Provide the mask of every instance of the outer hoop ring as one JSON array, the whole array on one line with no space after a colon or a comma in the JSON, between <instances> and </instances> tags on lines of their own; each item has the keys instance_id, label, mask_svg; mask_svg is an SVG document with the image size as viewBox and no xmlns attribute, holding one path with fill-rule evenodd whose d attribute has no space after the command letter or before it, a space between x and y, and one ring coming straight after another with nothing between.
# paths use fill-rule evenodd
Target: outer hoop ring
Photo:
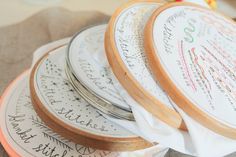
<instances>
[{"instance_id":1,"label":"outer hoop ring","mask_svg":"<svg viewBox=\"0 0 236 157\"><path fill-rule=\"evenodd\" d=\"M105 36L105 48L107 57L110 65L115 75L119 81L130 95L139 103L149 112L153 114L156 117L166 123L175 128L180 128L178 129L186 130L186 127L181 117L178 112L172 109L171 109L165 105L147 91L141 85L132 75L124 64L116 46L114 37L115 37L114 29L117 18L121 13L122 11L131 6L138 3L156 3L160 4L160 0L136 0L129 2L117 9L111 18Z\"/></svg>"},{"instance_id":2,"label":"outer hoop ring","mask_svg":"<svg viewBox=\"0 0 236 157\"><path fill-rule=\"evenodd\" d=\"M28 73L29 73L29 70L27 70L23 72L12 81L7 87L4 91L1 97L0 98L0 109L3 104L3 102L6 96L10 93L12 89L18 82L20 80ZM1 129L0 130L0 141L4 149L6 150L7 154L13 157L21 157L7 141Z\"/></svg>"},{"instance_id":3,"label":"outer hoop ring","mask_svg":"<svg viewBox=\"0 0 236 157\"><path fill-rule=\"evenodd\" d=\"M117 105L105 98L100 96L94 92L83 83L76 74L75 70L74 70L72 65L70 61L70 50L71 46L76 38L82 33L87 30L100 25L94 25L86 27L80 31L76 34L74 36L70 41L67 48L66 57L66 72L67 76L70 80L70 81L78 93L87 101L96 108L102 112L111 116L114 117L121 119L125 119L130 121L134 121L134 117L133 116L132 111L128 111L125 109L118 107L117 106ZM106 23L101 24L102 25ZM86 92L87 94L87 95L85 94ZM111 110L108 109L110 108Z\"/></svg>"},{"instance_id":4,"label":"outer hoop ring","mask_svg":"<svg viewBox=\"0 0 236 157\"><path fill-rule=\"evenodd\" d=\"M154 12L152 16L149 20L146 26L145 31L145 41L145 48L146 54L148 58L149 64L151 68L154 73L155 77L159 82L163 89L167 92L174 102L190 116L197 121L207 128L217 133L230 138L236 139L236 128L233 128L226 125L222 123L211 117L202 111L197 107L189 100L184 96L178 88L171 80L165 71L159 59L155 54L157 52L157 48L154 45L153 37L152 32L154 25L155 20L160 13L165 10L172 7L179 6L192 6L206 10L211 10L204 7L195 4L184 2L182 3L171 3L163 6ZM235 23L233 20L223 15L223 16L227 19L231 20L229 21ZM221 15L223 14L220 13L216 13Z\"/></svg>"},{"instance_id":5,"label":"outer hoop ring","mask_svg":"<svg viewBox=\"0 0 236 157\"><path fill-rule=\"evenodd\" d=\"M86 146L102 150L117 151L130 151L142 149L152 146L152 144L146 141L140 137L122 138L116 138L101 136L89 133L72 126L62 121L55 116L49 112L40 100L40 99L37 95L34 84L34 79L36 72L37 69L40 64L49 54L49 53L58 48L62 47L63 45L52 50L43 56L34 66L31 72L30 77L30 90L32 102L35 110L39 116L45 123L47 125L51 128L57 133L71 140L76 143Z\"/></svg>"}]
</instances>

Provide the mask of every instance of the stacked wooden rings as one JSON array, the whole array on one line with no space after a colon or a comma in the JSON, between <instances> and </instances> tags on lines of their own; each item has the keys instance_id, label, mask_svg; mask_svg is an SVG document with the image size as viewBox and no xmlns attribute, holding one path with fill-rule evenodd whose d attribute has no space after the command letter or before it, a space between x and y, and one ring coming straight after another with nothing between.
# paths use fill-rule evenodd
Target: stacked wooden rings
<instances>
[{"instance_id":1,"label":"stacked wooden rings","mask_svg":"<svg viewBox=\"0 0 236 157\"><path fill-rule=\"evenodd\" d=\"M108 23L85 28L78 33L68 42L57 44L43 52L43 57L38 60L31 70L24 73L15 80L4 93L1 100L1 116L0 120L1 126L0 139L8 153L12 156L67 156L74 156L78 153L82 156L119 156L118 151L135 151L153 146L154 145L115 123L109 118L135 123L135 118L132 112L132 108L126 99L114 85L118 81L127 92L130 97L156 118L172 127L186 131L186 126L181 116L177 111L177 106L200 124L218 134L231 138L236 140L236 77L234 72L236 68L235 64L236 56L236 25L234 21L209 9L190 3L162 3L157 0L135 0L124 5L117 9Z\"/></svg>"}]
</instances>

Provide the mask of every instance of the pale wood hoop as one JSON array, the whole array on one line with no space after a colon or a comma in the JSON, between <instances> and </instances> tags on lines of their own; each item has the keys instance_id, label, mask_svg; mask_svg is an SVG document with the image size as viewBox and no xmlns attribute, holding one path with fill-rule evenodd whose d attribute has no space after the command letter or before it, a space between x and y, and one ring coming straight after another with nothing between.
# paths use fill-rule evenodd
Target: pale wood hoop
<instances>
[{"instance_id":1,"label":"pale wood hoop","mask_svg":"<svg viewBox=\"0 0 236 157\"><path fill-rule=\"evenodd\" d=\"M0 108L2 107L3 103L4 100L6 96L10 94L8 93L11 93L12 87L13 89L16 84L17 84L20 79L29 73L29 70L27 70L25 71L18 76L10 83L4 91L1 97L0 98ZM2 130L0 130L0 141L3 147L10 156L19 157L21 156L15 151L15 150L8 142L4 135Z\"/></svg>"},{"instance_id":2,"label":"pale wood hoop","mask_svg":"<svg viewBox=\"0 0 236 157\"><path fill-rule=\"evenodd\" d=\"M129 70L124 63L118 51L118 49L115 42L115 34L114 30L115 26L115 23L120 14L126 9L131 6L140 3L153 3L162 4L160 0L136 0L129 2L117 9L111 18L105 35L105 48L107 57L110 65L115 75L119 81L131 96L141 105L149 112L162 121L175 128L180 128L178 129L186 130L186 127L182 119L182 118L177 111L168 107L155 97L149 92L145 89L142 86L130 72Z\"/></svg>"},{"instance_id":3,"label":"pale wood hoop","mask_svg":"<svg viewBox=\"0 0 236 157\"><path fill-rule=\"evenodd\" d=\"M235 24L235 23L232 19L225 16L221 14L201 6L195 4L184 2L182 3L171 3L163 6L154 12L154 13L147 23L145 30L145 44L145 51L148 58L149 64L156 78L159 82L162 87L169 95L174 102L185 112L195 120L207 128L217 133L230 138L236 139L236 128L233 128L228 126L206 114L206 113L201 110L188 99L184 95L168 75L164 68L161 64L160 60L156 54L158 52L158 48L156 48L154 42L153 31L154 23L159 14L160 14L165 10L172 7L179 6L193 6L197 8L200 8L204 10L209 10L213 12L214 13L219 14L227 19L231 22Z\"/></svg>"},{"instance_id":4,"label":"pale wood hoop","mask_svg":"<svg viewBox=\"0 0 236 157\"><path fill-rule=\"evenodd\" d=\"M41 63L49 54L53 52L53 50L49 52L40 59L34 66L31 72L30 77L30 89L32 102L36 112L37 112L39 116L45 123L46 124L56 132L61 135L71 140L76 143L86 146L99 149L101 150L118 151L130 151L142 149L152 146L152 144L137 136L128 138L126 137L122 138L112 137L108 137L96 135L82 130L73 126L72 126L61 120L50 112L47 109L43 104L37 94L34 84L34 80L36 73L38 67ZM64 45L57 47L56 49L61 47Z\"/></svg>"}]
</instances>

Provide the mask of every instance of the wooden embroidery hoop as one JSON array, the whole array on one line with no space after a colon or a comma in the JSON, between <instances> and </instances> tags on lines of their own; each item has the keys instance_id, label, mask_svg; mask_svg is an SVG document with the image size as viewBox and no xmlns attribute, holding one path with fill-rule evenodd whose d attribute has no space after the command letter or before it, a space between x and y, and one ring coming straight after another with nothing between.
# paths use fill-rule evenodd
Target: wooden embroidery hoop
<instances>
[{"instance_id":1,"label":"wooden embroidery hoop","mask_svg":"<svg viewBox=\"0 0 236 157\"><path fill-rule=\"evenodd\" d=\"M12 90L18 82L20 80L28 73L29 73L29 70L27 70L25 71L18 76L17 77L17 78L12 81L4 91L2 96L0 98L0 109L2 106L3 101L7 95L9 95L9 92L10 94ZM13 157L20 157L20 156L11 145L7 142L6 138L5 138L3 133L1 129L0 132L0 141L2 145L8 154Z\"/></svg>"},{"instance_id":2,"label":"wooden embroidery hoop","mask_svg":"<svg viewBox=\"0 0 236 157\"><path fill-rule=\"evenodd\" d=\"M165 71L158 57L155 55L158 50L157 49L154 45L153 36L152 34L155 20L160 13L165 10L172 7L179 6L192 6L203 9L207 10L211 10L212 12L216 12L209 9L195 4L184 2L180 3L171 3L161 7L158 10L157 9L149 20L146 26L144 35L145 40L144 41L145 50L149 62L150 67L152 70L156 79L158 80L161 86L168 94L175 103L185 112L192 117L192 118L200 123L207 128L217 133L225 136L231 138L236 139L236 128L233 128L226 125L222 123L211 117L197 107L189 100L184 96L178 88L169 77L167 73ZM234 23L236 23L231 19L227 17L226 17L220 13L217 13L228 19Z\"/></svg>"},{"instance_id":3,"label":"wooden embroidery hoop","mask_svg":"<svg viewBox=\"0 0 236 157\"><path fill-rule=\"evenodd\" d=\"M139 103L149 112L162 121L166 123L175 128L180 128L178 129L186 130L186 127L181 117L178 112L172 109L171 109L165 105L147 91L142 86L129 71L129 70L123 62L121 57L119 54L115 41L115 34L114 30L115 26L115 23L121 12L129 7L138 3L159 3L160 5L160 0L135 0L128 3L117 9L111 18L105 35L105 48L107 57L110 65L115 75L119 81L131 96Z\"/></svg>"},{"instance_id":4,"label":"wooden embroidery hoop","mask_svg":"<svg viewBox=\"0 0 236 157\"><path fill-rule=\"evenodd\" d=\"M91 148L87 148L83 146L72 143L66 139L64 139L50 129L45 127L41 122L41 120L34 116L36 123L41 125L32 126L31 131L37 131L37 136L42 136L37 140L41 140L42 137L48 140L46 145L50 147L44 147L50 151L52 145L56 150L59 146L61 150L64 149L64 153L68 151L73 153L74 155L79 153L81 156L90 156L88 155L94 156L98 155L99 156L116 156L120 153L109 152L98 150L91 150ZM22 88L21 83L25 86L28 82L29 75L31 70L27 70L22 73L15 79L10 83L4 92L0 100L0 107L1 113L5 112L3 119L9 114L7 110L11 110L17 114L17 109L19 113L20 108L25 104L19 101L16 102L11 100L12 96L17 94L17 101L23 97L27 97L27 99L31 99L28 96L29 92L28 85L27 87L27 96L25 90L26 88ZM13 135L10 128L8 128L8 120L1 121L2 127L0 130L0 141L9 156L14 157L23 157L26 155L31 157L36 155L28 150L33 150L37 147L29 147L29 143L25 143L25 145L21 145L17 139L15 142L14 138L17 137ZM38 141L39 146L43 145L39 142L44 142L43 138L42 141ZM19 102L22 105L18 108L16 107ZM31 115L31 113L27 112L28 119ZM21 93L24 89L23 95L19 96L18 94ZM20 114L17 115L21 115L24 113L24 109ZM94 153L94 152L97 154L87 154L91 152ZM27 124L30 126L33 125L28 122ZM49 137L45 137L45 132ZM60 154L55 154L52 156L57 156ZM75 149L71 148L74 144ZM37 154L43 156L46 154ZM50 142L50 146L48 145L49 140ZM68 141L71 144L67 145ZM35 115L34 111L31 112ZM43 126L43 132L41 130ZM79 146L79 149L76 147ZM14 129L14 125L13 127L12 129ZM32 108L32 102L31 105Z\"/></svg>"},{"instance_id":5,"label":"wooden embroidery hoop","mask_svg":"<svg viewBox=\"0 0 236 157\"><path fill-rule=\"evenodd\" d=\"M57 133L71 140L76 143L89 147L96 148L96 149L114 151L132 151L147 148L151 146L152 146L152 144L137 136L138 137L123 138L109 137L101 136L86 132L80 129L67 124L55 116L51 113L46 108L42 103L37 95L34 84L34 79L36 72L37 69L40 64L54 49L53 49L42 57L34 66L31 72L30 77L30 91L31 95L32 103L35 109L35 110L39 116L45 123L47 125L51 128ZM63 45L56 48L55 49L62 47Z\"/></svg>"}]
</instances>

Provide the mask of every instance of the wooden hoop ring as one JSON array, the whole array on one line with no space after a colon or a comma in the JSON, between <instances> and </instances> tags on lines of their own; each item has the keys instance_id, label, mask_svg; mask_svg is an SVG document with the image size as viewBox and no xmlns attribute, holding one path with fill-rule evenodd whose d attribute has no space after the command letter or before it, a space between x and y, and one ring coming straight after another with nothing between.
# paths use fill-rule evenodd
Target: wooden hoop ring
<instances>
[{"instance_id":1,"label":"wooden hoop ring","mask_svg":"<svg viewBox=\"0 0 236 157\"><path fill-rule=\"evenodd\" d=\"M166 123L175 128L178 128L183 130L187 130L182 118L177 111L171 109L165 105L156 98L150 94L147 90L145 90L129 71L128 69L123 62L121 57L116 46L114 36L114 31L115 23L117 18L123 10L135 4L140 2L147 3L153 3L155 2L160 4L160 0L135 0L128 3L117 9L111 18L105 35L105 48L107 57L110 65L115 75L119 81L130 95L141 105L149 112L162 121Z\"/></svg>"},{"instance_id":2,"label":"wooden hoop ring","mask_svg":"<svg viewBox=\"0 0 236 157\"><path fill-rule=\"evenodd\" d=\"M74 142L85 146L94 148L102 150L117 151L130 151L142 149L152 146L152 144L146 141L140 137L122 138L117 138L101 136L86 132L70 125L62 121L58 118L49 112L46 108L42 103L37 95L34 84L34 79L36 72L37 69L40 64L44 59L46 57L50 54L49 53L56 49L61 47L65 45L62 45L52 50L43 56L34 66L31 72L30 77L30 91L31 95L32 103L35 109L35 110L39 116L45 123L47 125L57 133L73 141Z\"/></svg>"},{"instance_id":3,"label":"wooden hoop ring","mask_svg":"<svg viewBox=\"0 0 236 157\"><path fill-rule=\"evenodd\" d=\"M0 109L6 96L10 93L12 89L23 76L24 78L24 74L25 75L30 71L28 70L27 70L23 72L12 81L7 87L4 91L1 97L0 98ZM20 156L14 149L7 141L6 138L5 138L3 133L1 129L0 131L0 141L4 149L6 150L7 154L13 157L20 157Z\"/></svg>"},{"instance_id":4,"label":"wooden hoop ring","mask_svg":"<svg viewBox=\"0 0 236 157\"><path fill-rule=\"evenodd\" d=\"M192 6L206 10L209 10L213 12L217 12L195 4L184 2L182 3L172 3L165 5L161 7L153 13L152 17L149 20L146 26L144 34L145 34L145 44L144 42L145 50L146 54L148 58L149 64L151 68L154 73L155 77L159 82L162 87L169 95L174 102L185 112L195 120L200 123L207 128L217 133L225 136L231 138L236 139L236 128L233 128L226 125L222 123L211 117L202 111L183 95L176 85L171 80L165 71L159 59L155 54L156 54L157 50L154 45L153 37L152 32L154 25L155 20L160 13L165 10L172 7L179 6ZM228 19L235 24L235 23L232 19L227 17L223 15L223 16ZM216 13L221 15L223 14L220 13Z\"/></svg>"}]
</instances>

